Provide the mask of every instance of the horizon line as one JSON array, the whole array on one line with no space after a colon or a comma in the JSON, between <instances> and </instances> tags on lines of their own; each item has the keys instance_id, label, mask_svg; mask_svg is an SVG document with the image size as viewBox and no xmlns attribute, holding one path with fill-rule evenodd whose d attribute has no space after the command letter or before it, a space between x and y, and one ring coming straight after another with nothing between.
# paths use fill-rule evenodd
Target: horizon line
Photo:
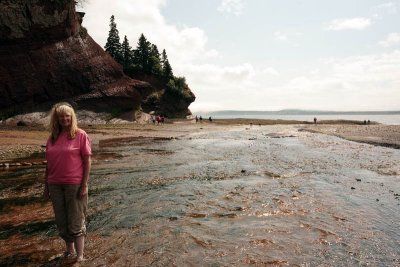
<instances>
[{"instance_id":1,"label":"horizon line","mask_svg":"<svg viewBox=\"0 0 400 267\"><path fill-rule=\"evenodd\" d=\"M210 110L195 110L191 112L202 113L200 112L207 113L228 112L280 112L290 111L295 112L324 112L345 113L355 112L360 113L384 113L382 112L399 113L400 115L400 109L396 110L334 110L312 109L305 109L287 108L289 109L271 110L255 110L243 109L245 110L239 109L232 109Z\"/></svg>"}]
</instances>

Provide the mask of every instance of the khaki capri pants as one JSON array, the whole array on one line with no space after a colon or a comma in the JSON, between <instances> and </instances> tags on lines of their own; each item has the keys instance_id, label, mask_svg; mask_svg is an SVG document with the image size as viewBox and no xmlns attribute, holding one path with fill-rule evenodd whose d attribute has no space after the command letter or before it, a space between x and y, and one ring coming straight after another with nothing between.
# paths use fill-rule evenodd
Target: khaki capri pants
<instances>
[{"instance_id":1,"label":"khaki capri pants","mask_svg":"<svg viewBox=\"0 0 400 267\"><path fill-rule=\"evenodd\" d=\"M86 229L85 222L88 199L87 194L83 199L78 198L80 186L79 184L62 184L58 185L49 184L49 190L50 196L53 206L57 228L60 236L67 242L74 242L75 238L79 236L86 235Z\"/></svg>"}]
</instances>

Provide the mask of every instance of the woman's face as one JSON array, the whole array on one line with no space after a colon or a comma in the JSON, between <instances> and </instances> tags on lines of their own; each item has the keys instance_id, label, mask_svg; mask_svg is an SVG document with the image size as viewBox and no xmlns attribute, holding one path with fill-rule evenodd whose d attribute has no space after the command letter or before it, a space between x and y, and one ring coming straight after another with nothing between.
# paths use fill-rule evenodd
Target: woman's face
<instances>
[{"instance_id":1,"label":"woman's face","mask_svg":"<svg viewBox=\"0 0 400 267\"><path fill-rule=\"evenodd\" d=\"M59 123L63 129L67 129L70 128L71 124L72 117L70 113L68 112L64 113L62 113L58 115L58 121Z\"/></svg>"}]
</instances>

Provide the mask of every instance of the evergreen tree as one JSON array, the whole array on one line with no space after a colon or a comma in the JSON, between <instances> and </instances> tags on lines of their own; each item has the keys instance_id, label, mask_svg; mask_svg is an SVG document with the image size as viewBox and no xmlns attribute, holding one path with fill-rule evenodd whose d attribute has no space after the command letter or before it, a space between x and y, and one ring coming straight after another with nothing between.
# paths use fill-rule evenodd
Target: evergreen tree
<instances>
[{"instance_id":1,"label":"evergreen tree","mask_svg":"<svg viewBox=\"0 0 400 267\"><path fill-rule=\"evenodd\" d=\"M162 74L162 70L160 58L160 54L156 45L152 44L151 47L150 55L149 59L149 63L151 71L151 74L158 76L159 76Z\"/></svg>"},{"instance_id":2,"label":"evergreen tree","mask_svg":"<svg viewBox=\"0 0 400 267\"><path fill-rule=\"evenodd\" d=\"M166 51L167 50L163 49L161 57L161 64L163 68L165 62L168 58L167 57Z\"/></svg>"},{"instance_id":3,"label":"evergreen tree","mask_svg":"<svg viewBox=\"0 0 400 267\"><path fill-rule=\"evenodd\" d=\"M105 51L109 53L117 62L122 63L121 46L120 42L119 33L117 29L117 26L115 22L114 15L112 15L110 19L110 25L109 23L110 28L109 33L105 47Z\"/></svg>"},{"instance_id":4,"label":"evergreen tree","mask_svg":"<svg viewBox=\"0 0 400 267\"><path fill-rule=\"evenodd\" d=\"M122 62L122 63L124 70L127 70L133 62L132 49L129 44L129 42L126 35L124 36L124 40L121 46Z\"/></svg>"},{"instance_id":5,"label":"evergreen tree","mask_svg":"<svg viewBox=\"0 0 400 267\"><path fill-rule=\"evenodd\" d=\"M151 48L151 44L145 37L142 33L139 39L137 47L134 51L134 62L136 66L137 69L142 71L143 73L147 73L147 74L151 73L151 68L149 64L149 60Z\"/></svg>"},{"instance_id":6,"label":"evergreen tree","mask_svg":"<svg viewBox=\"0 0 400 267\"><path fill-rule=\"evenodd\" d=\"M162 76L167 80L173 79L174 78L172 68L168 60L167 59L164 63L162 71L164 73L162 73L163 75Z\"/></svg>"},{"instance_id":7,"label":"evergreen tree","mask_svg":"<svg viewBox=\"0 0 400 267\"><path fill-rule=\"evenodd\" d=\"M165 80L169 81L169 80L174 78L174 77L173 73L172 68L168 60L168 58L165 49L164 49L162 53L161 59L162 67L162 76Z\"/></svg>"}]
</instances>

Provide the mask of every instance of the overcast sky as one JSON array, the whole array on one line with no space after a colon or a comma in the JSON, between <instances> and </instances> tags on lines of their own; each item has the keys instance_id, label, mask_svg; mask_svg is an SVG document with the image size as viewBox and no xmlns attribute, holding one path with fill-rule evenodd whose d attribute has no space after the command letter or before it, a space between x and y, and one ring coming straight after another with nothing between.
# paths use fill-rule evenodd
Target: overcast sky
<instances>
[{"instance_id":1,"label":"overcast sky","mask_svg":"<svg viewBox=\"0 0 400 267\"><path fill-rule=\"evenodd\" d=\"M77 9L86 12L83 23L95 41L104 48L108 34L110 17L114 14L121 41L126 34L132 47L136 48L138 39L141 33L161 51L165 48L175 76L184 76L197 99L189 108L194 112L232 109L237 110L276 110L292 108L327 110L400 110L400 1L395 0L209 0L87 0L85 5Z\"/></svg>"}]
</instances>

